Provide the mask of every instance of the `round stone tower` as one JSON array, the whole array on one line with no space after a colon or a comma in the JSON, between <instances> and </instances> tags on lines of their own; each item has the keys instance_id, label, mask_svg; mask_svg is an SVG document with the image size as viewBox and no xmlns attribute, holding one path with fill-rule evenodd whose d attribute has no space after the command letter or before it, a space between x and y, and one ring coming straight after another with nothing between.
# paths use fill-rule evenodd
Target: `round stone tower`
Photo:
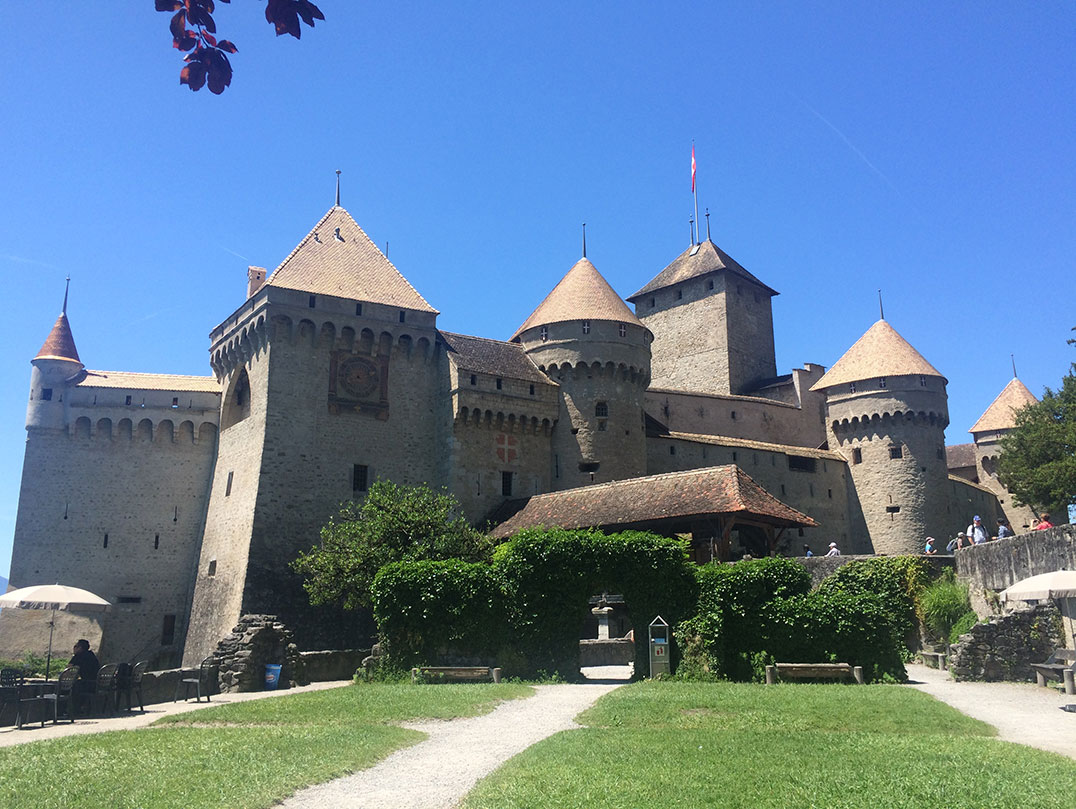
<instances>
[{"instance_id":1,"label":"round stone tower","mask_svg":"<svg viewBox=\"0 0 1076 809\"><path fill-rule=\"evenodd\" d=\"M31 375L31 385L26 424L27 428L63 430L65 424L65 411L64 400L67 384L77 379L84 369L77 352L66 312L67 296L66 290L62 310L43 345L31 363L33 367Z\"/></svg>"},{"instance_id":2,"label":"round stone tower","mask_svg":"<svg viewBox=\"0 0 1076 809\"><path fill-rule=\"evenodd\" d=\"M649 383L652 335L586 257L577 262L511 338L522 345L534 363L561 387L560 415L552 436L553 488L557 490L640 476L646 473L644 393Z\"/></svg>"},{"instance_id":3,"label":"round stone tower","mask_svg":"<svg viewBox=\"0 0 1076 809\"><path fill-rule=\"evenodd\" d=\"M945 537L954 518L946 514L949 503L948 472L945 455L944 430L948 423L946 379L882 318L874 324L811 389L825 391L830 448L844 454L869 535L870 546L851 550L887 554L920 553L926 536Z\"/></svg>"}]
</instances>

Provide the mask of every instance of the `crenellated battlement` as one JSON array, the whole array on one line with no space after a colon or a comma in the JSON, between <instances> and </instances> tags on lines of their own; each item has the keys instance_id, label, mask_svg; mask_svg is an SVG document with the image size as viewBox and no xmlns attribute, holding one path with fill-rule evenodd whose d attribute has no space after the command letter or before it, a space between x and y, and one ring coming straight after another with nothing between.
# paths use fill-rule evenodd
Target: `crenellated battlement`
<instances>
[{"instance_id":1,"label":"crenellated battlement","mask_svg":"<svg viewBox=\"0 0 1076 809\"><path fill-rule=\"evenodd\" d=\"M524 414L507 413L486 409L461 407L456 414L455 423L464 426L501 432L549 436L556 424L556 420L547 417L541 418Z\"/></svg>"}]
</instances>

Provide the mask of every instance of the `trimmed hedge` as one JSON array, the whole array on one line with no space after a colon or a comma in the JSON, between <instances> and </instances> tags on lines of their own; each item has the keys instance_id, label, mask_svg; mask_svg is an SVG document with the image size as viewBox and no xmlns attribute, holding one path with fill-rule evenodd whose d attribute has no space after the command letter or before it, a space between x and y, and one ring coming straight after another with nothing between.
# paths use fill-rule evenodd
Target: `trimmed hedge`
<instances>
[{"instance_id":1,"label":"trimmed hedge","mask_svg":"<svg viewBox=\"0 0 1076 809\"><path fill-rule=\"evenodd\" d=\"M438 561L392 562L382 568L374 579L371 591L375 615L382 638L386 640L393 661L401 666L443 659L448 654L482 657L493 656L505 641L506 631L503 595L496 573L488 564L463 562L458 560Z\"/></svg>"}]
</instances>

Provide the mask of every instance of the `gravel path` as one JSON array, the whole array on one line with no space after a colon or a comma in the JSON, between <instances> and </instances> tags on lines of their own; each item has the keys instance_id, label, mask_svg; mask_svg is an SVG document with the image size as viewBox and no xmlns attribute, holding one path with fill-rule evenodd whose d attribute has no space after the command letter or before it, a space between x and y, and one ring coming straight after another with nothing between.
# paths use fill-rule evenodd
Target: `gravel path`
<instances>
[{"instance_id":1,"label":"gravel path","mask_svg":"<svg viewBox=\"0 0 1076 809\"><path fill-rule=\"evenodd\" d=\"M285 809L448 809L468 793L478 780L524 749L557 732L577 727L572 718L591 705L601 696L618 687L619 682L536 686L535 697L504 702L488 715L468 719L423 721L404 725L429 734L429 738L412 747L398 751L373 767L343 778L302 790L282 803Z\"/></svg>"},{"instance_id":2,"label":"gravel path","mask_svg":"<svg viewBox=\"0 0 1076 809\"><path fill-rule=\"evenodd\" d=\"M1055 687L1044 688L1030 683L970 682L954 682L946 672L918 664L906 665L912 687L927 693L972 717L984 721L998 729L1000 739L1058 753L1076 759L1076 714L1060 710L1061 705L1076 703L1076 696L1060 694Z\"/></svg>"}]
</instances>

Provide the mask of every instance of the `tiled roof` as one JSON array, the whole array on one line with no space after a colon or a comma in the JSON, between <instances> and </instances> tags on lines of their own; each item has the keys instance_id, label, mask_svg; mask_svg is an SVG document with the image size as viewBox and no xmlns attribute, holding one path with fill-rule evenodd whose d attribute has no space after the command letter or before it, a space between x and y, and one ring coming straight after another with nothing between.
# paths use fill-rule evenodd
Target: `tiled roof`
<instances>
[{"instance_id":1,"label":"tiled roof","mask_svg":"<svg viewBox=\"0 0 1076 809\"><path fill-rule=\"evenodd\" d=\"M524 528L539 526L571 528L624 526L661 520L672 520L718 514L739 514L780 526L817 526L815 521L778 500L734 464L637 478L583 487L531 497L524 508L493 531L494 538L505 538Z\"/></svg>"},{"instance_id":2,"label":"tiled roof","mask_svg":"<svg viewBox=\"0 0 1076 809\"><path fill-rule=\"evenodd\" d=\"M918 375L944 377L884 319L880 319L811 387L812 391L838 385L880 377Z\"/></svg>"},{"instance_id":3,"label":"tiled roof","mask_svg":"<svg viewBox=\"0 0 1076 809\"><path fill-rule=\"evenodd\" d=\"M66 314L62 312L57 319L44 343L34 359L59 359L81 363Z\"/></svg>"},{"instance_id":4,"label":"tiled roof","mask_svg":"<svg viewBox=\"0 0 1076 809\"><path fill-rule=\"evenodd\" d=\"M645 286L627 299L633 302L638 298L655 291L675 284L722 270L728 271L760 286L771 295L779 294L745 269L714 244L711 239L691 247L675 259Z\"/></svg>"},{"instance_id":5,"label":"tiled roof","mask_svg":"<svg viewBox=\"0 0 1076 809\"><path fill-rule=\"evenodd\" d=\"M437 313L374 244L344 208L337 206L330 209L266 281L266 285L305 292L398 307L415 311Z\"/></svg>"},{"instance_id":6,"label":"tiled roof","mask_svg":"<svg viewBox=\"0 0 1076 809\"><path fill-rule=\"evenodd\" d=\"M975 448L974 443L965 443L954 445L949 445L945 446L947 469L956 469L972 467L976 467Z\"/></svg>"},{"instance_id":7,"label":"tiled roof","mask_svg":"<svg viewBox=\"0 0 1076 809\"><path fill-rule=\"evenodd\" d=\"M87 387L119 389L175 391L221 393L221 387L214 377L105 371L86 371L85 378L78 383L79 387Z\"/></svg>"},{"instance_id":8,"label":"tiled roof","mask_svg":"<svg viewBox=\"0 0 1076 809\"><path fill-rule=\"evenodd\" d=\"M617 294L589 260L583 257L568 272L513 335L511 339L515 340L522 332L536 326L575 320L606 320L643 325L623 300Z\"/></svg>"},{"instance_id":9,"label":"tiled roof","mask_svg":"<svg viewBox=\"0 0 1076 809\"><path fill-rule=\"evenodd\" d=\"M459 369L529 381L535 381L556 385L535 366L520 344L445 332L439 332L449 351L449 355Z\"/></svg>"},{"instance_id":10,"label":"tiled roof","mask_svg":"<svg viewBox=\"0 0 1076 809\"><path fill-rule=\"evenodd\" d=\"M1031 392L1019 379L1014 377L1006 386L972 427L968 431L972 433L1012 429L1015 425L1015 413L1027 405L1037 403L1038 399Z\"/></svg>"},{"instance_id":11,"label":"tiled roof","mask_svg":"<svg viewBox=\"0 0 1076 809\"><path fill-rule=\"evenodd\" d=\"M669 431L659 436L711 445L753 449L757 450L781 453L787 455L837 461L845 463L847 459L838 452L799 446L765 442L726 436Z\"/></svg>"}]
</instances>

